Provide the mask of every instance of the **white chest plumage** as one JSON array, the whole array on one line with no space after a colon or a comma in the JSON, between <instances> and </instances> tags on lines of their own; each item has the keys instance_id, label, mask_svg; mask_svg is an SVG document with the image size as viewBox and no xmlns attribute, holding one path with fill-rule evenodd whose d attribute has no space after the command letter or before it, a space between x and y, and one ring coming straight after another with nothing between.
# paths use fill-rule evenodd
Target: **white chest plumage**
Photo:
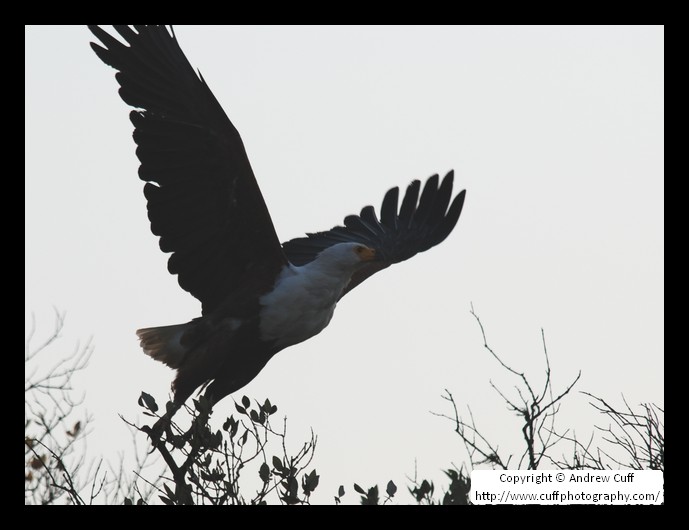
<instances>
[{"instance_id":1,"label":"white chest plumage","mask_svg":"<svg viewBox=\"0 0 689 530\"><path fill-rule=\"evenodd\" d=\"M275 345L281 349L301 342L319 333L328 325L333 315L336 304L351 276L351 270L335 270L318 266L316 261L301 267L288 266L283 269L276 283L273 291L261 297L260 302L262 308L260 314L260 338L264 341L275 341Z\"/></svg>"}]
</instances>

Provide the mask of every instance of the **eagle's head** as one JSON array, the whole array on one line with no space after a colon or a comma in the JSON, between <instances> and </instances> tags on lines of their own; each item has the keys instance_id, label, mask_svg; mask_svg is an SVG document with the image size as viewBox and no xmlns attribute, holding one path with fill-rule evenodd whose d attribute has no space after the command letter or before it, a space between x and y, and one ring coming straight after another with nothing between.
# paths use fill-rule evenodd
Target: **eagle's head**
<instances>
[{"instance_id":1,"label":"eagle's head","mask_svg":"<svg viewBox=\"0 0 689 530\"><path fill-rule=\"evenodd\" d=\"M376 250L360 243L353 242L337 243L329 247L320 252L315 261L319 263L319 267L335 269L352 273L367 263L376 260Z\"/></svg>"}]
</instances>

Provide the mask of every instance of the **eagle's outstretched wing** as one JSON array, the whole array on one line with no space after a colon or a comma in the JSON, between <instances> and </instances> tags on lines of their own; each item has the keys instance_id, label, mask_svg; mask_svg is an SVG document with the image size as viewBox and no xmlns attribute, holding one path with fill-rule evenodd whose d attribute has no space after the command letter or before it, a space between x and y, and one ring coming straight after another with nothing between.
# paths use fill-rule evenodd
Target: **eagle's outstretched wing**
<instances>
[{"instance_id":1,"label":"eagle's outstretched wing","mask_svg":"<svg viewBox=\"0 0 689 530\"><path fill-rule=\"evenodd\" d=\"M391 188L383 199L379 220L372 206L365 206L358 215L346 216L343 226L337 226L327 231L307 234L307 237L296 238L282 244L283 249L292 265L303 265L313 260L323 249L340 242L358 242L376 249L377 259L371 262L354 274L343 295L375 273L395 263L401 262L442 242L454 228L461 213L466 193L464 189L453 198L453 171L449 171L440 184L438 174L429 177L420 194L421 183L417 179L408 186L398 212L399 187Z\"/></svg>"},{"instance_id":2,"label":"eagle's outstretched wing","mask_svg":"<svg viewBox=\"0 0 689 530\"><path fill-rule=\"evenodd\" d=\"M90 44L100 59L117 70L116 78L121 87L119 93L126 103L140 110L132 111L130 116L135 128L134 137L140 162L139 177L148 183L144 187L152 233L160 237L160 247L165 252L173 252L167 265L171 274L178 274L179 285L202 302L204 314L211 312L236 290L252 285L261 286L269 285L286 261L267 208L255 178L239 134L201 76L196 73L181 49L173 31L163 26L119 26L112 26L128 45L115 38L97 26L88 26L103 45Z\"/></svg>"}]
</instances>

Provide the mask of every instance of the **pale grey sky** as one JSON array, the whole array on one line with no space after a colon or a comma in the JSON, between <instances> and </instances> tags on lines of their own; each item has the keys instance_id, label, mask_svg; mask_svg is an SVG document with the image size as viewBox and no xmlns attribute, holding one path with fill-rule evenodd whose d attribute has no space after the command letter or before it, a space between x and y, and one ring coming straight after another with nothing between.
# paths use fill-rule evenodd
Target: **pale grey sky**
<instances>
[{"instance_id":1,"label":"pale grey sky","mask_svg":"<svg viewBox=\"0 0 689 530\"><path fill-rule=\"evenodd\" d=\"M289 437L296 445L308 437L310 426L320 436L315 465L322 479L315 499L330 503L339 483L371 485L392 479L402 486L417 458L419 474L442 481L440 469L466 457L450 426L428 411L448 412L440 395L448 387L461 405L470 405L478 422L506 448L517 437L516 424L489 385L489 379L510 389L514 383L483 350L480 332L469 312L471 301L484 322L492 345L510 363L540 382L542 374L541 326L545 329L556 385L564 385L582 369L579 388L615 401L623 393L631 404L649 400L663 405L664 123L663 28L658 26L400 27L284 27L176 26L176 33L191 63L198 68L240 132L280 237L284 240L341 223L344 216L372 203L378 210L385 190L455 168L457 186L468 189L465 207L455 231L440 246L377 275L342 301L329 328L312 340L279 353L242 393L260 400L269 397L288 418ZM179 288L149 227L127 107L119 98L113 70L101 63L90 49L91 34L82 26L28 26L25 31L26 315L35 312L41 331L50 331L53 305L68 312L63 350L93 334L96 351L82 382L95 420L89 450L113 457L131 443L118 414L134 417L141 389L164 400L173 372L142 354L134 334L136 328L184 322L200 314L200 303ZM584 396L574 395L561 411L561 421L586 436L597 417L588 410ZM234 408L229 397L217 407L214 418L221 422Z\"/></svg>"}]
</instances>

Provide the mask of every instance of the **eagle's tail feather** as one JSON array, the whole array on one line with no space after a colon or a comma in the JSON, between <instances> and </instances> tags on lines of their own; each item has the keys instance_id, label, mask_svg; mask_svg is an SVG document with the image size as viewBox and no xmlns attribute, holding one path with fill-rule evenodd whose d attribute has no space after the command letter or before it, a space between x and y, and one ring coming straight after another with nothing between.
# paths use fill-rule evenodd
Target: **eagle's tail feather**
<instances>
[{"instance_id":1,"label":"eagle's tail feather","mask_svg":"<svg viewBox=\"0 0 689 530\"><path fill-rule=\"evenodd\" d=\"M162 362L172 368L179 368L189 349L183 345L183 340L184 334L195 324L192 322L182 324L138 329L136 333L140 340L140 344L145 353L154 359Z\"/></svg>"}]
</instances>

